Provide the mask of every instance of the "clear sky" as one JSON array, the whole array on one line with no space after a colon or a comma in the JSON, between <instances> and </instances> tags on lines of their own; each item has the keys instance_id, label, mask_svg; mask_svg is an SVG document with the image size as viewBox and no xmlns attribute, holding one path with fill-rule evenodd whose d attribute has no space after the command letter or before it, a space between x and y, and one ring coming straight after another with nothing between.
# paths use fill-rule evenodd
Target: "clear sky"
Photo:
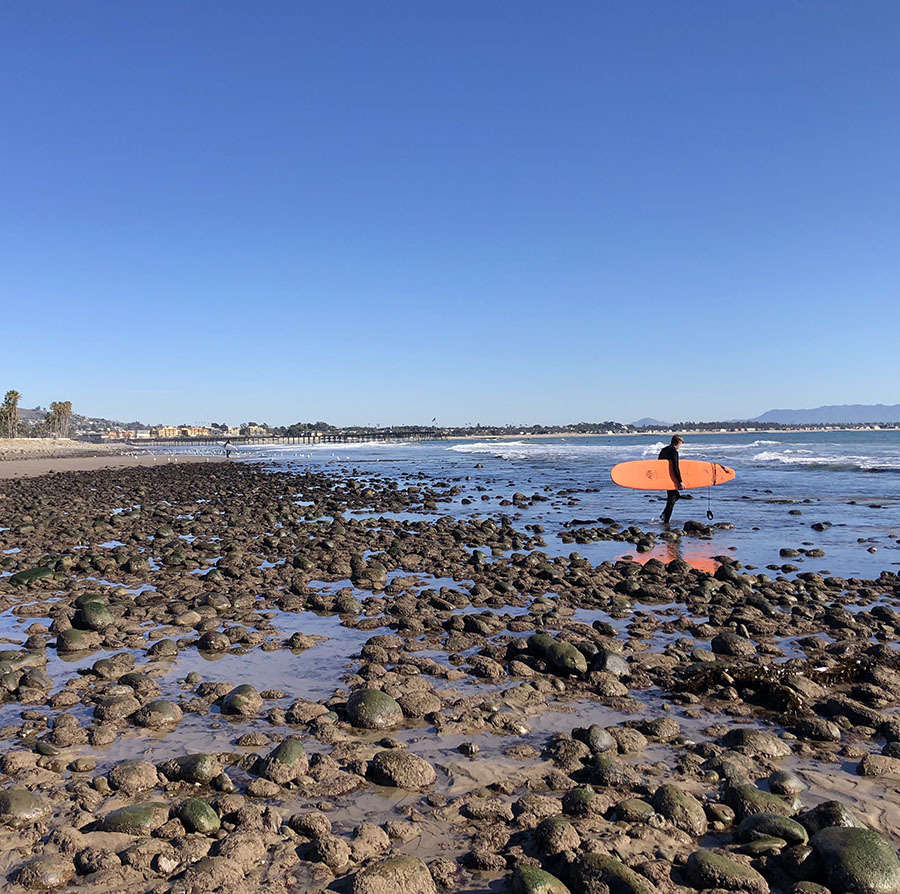
<instances>
[{"instance_id":1,"label":"clear sky","mask_svg":"<svg viewBox=\"0 0 900 894\"><path fill-rule=\"evenodd\" d=\"M457 0L441 3L416 0L131 0L0 0L0 293L6 322L0 356L0 391L17 388L26 407L69 399L78 413L149 422L269 422L512 424L659 418L677 422L754 416L772 407L900 402L900 113L900 4L892 0L566 0Z\"/></svg>"}]
</instances>

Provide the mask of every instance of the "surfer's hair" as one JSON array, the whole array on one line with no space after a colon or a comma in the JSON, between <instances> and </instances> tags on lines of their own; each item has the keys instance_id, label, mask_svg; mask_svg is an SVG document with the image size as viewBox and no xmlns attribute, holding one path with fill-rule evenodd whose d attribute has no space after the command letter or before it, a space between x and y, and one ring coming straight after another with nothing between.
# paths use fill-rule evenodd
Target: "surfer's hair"
<instances>
[{"instance_id":1,"label":"surfer's hair","mask_svg":"<svg viewBox=\"0 0 900 894\"><path fill-rule=\"evenodd\" d=\"M670 442L671 446L675 446L675 445L684 443L684 438L680 435L673 435Z\"/></svg>"}]
</instances>

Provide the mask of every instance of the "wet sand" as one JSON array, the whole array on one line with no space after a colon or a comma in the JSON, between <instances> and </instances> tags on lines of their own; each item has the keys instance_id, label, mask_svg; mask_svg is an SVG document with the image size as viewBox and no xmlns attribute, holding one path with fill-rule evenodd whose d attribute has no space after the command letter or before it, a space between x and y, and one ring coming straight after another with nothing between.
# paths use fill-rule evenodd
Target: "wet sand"
<instances>
[{"instance_id":1,"label":"wet sand","mask_svg":"<svg viewBox=\"0 0 900 894\"><path fill-rule=\"evenodd\" d=\"M31 477L39 476L51 473L121 469L129 467L154 467L180 463L209 462L216 462L218 458L206 456L170 456L113 454L115 455L87 456L82 455L17 459L0 459L0 479Z\"/></svg>"}]
</instances>

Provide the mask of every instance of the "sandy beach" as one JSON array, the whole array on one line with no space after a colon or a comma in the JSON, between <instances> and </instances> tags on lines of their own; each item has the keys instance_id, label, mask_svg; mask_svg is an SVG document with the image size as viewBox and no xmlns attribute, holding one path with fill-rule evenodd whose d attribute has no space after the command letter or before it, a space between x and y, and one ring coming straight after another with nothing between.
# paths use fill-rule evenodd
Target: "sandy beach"
<instances>
[{"instance_id":1,"label":"sandy beach","mask_svg":"<svg viewBox=\"0 0 900 894\"><path fill-rule=\"evenodd\" d=\"M115 456L130 452L126 446L114 444L101 444L65 438L0 438L0 461L47 458L103 456Z\"/></svg>"},{"instance_id":2,"label":"sandy beach","mask_svg":"<svg viewBox=\"0 0 900 894\"><path fill-rule=\"evenodd\" d=\"M64 438L18 438L14 439L0 439L0 479L31 477L60 472L90 471L147 466L151 467L169 464L216 461L218 457L202 456L188 456L154 455L125 446L105 444L96 444Z\"/></svg>"},{"instance_id":3,"label":"sandy beach","mask_svg":"<svg viewBox=\"0 0 900 894\"><path fill-rule=\"evenodd\" d=\"M106 455L73 455L50 457L22 458L0 460L0 480L7 479L39 476L51 473L121 469L131 467L156 467L175 464L214 462L218 461L218 457L200 456L163 456L143 454L119 454L114 453Z\"/></svg>"}]
</instances>

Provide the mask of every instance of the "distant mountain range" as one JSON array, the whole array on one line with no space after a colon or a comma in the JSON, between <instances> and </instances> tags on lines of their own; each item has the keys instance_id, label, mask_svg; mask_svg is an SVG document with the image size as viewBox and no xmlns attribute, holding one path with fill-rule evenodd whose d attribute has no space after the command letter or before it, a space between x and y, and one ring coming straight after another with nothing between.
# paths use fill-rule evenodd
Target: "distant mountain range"
<instances>
[{"instance_id":1,"label":"distant mountain range","mask_svg":"<svg viewBox=\"0 0 900 894\"><path fill-rule=\"evenodd\" d=\"M895 422L900 421L900 404L888 405L881 404L871 405L852 404L823 406L812 409L772 409L753 419L747 421L758 423L804 424L861 424Z\"/></svg>"},{"instance_id":2,"label":"distant mountain range","mask_svg":"<svg viewBox=\"0 0 900 894\"><path fill-rule=\"evenodd\" d=\"M649 427L660 427L664 428L669 427L673 424L649 417L645 417L630 423L630 424L636 428Z\"/></svg>"}]
</instances>

